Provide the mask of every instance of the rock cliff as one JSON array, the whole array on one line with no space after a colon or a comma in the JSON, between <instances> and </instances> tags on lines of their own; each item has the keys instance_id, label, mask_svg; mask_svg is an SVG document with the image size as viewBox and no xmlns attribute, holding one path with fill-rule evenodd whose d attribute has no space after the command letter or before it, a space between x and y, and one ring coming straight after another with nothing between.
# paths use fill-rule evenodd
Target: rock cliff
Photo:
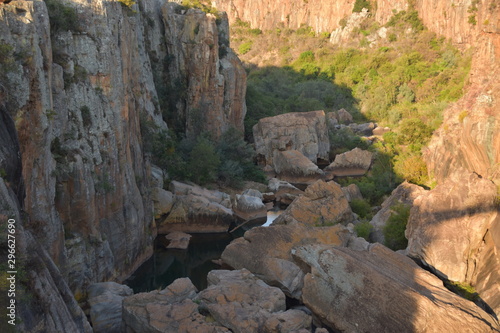
<instances>
[{"instance_id":1,"label":"rock cliff","mask_svg":"<svg viewBox=\"0 0 500 333\"><path fill-rule=\"evenodd\" d=\"M150 0L128 6L120 2L97 1L13 1L0 6L0 110L1 124L0 161L5 189L24 213L19 231L26 240L27 257L41 258L42 265L27 266L28 275L55 287L42 296L40 286L30 286L33 295L47 306L42 319L36 316L25 318L24 327L29 331L32 324L50 331L89 331L86 318L77 314L77 303L90 283L108 280L122 280L152 253L152 245L156 232L152 199L150 195L151 165L143 144L144 128L167 130L164 97L179 82L186 82L174 113L186 120L182 127L188 134L198 130L194 124L202 122L202 130L211 132L215 138L229 127L242 128L245 111L245 74L239 61L228 47L228 23L224 16L216 17L196 9L178 10L178 5ZM158 63L170 63L163 67Z\"/></svg>"}]
</instances>

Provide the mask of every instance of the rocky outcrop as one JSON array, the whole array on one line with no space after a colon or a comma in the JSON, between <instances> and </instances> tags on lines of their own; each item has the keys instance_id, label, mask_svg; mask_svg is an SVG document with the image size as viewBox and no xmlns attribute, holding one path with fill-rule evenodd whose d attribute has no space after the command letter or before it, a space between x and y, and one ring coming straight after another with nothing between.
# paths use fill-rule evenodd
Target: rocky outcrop
<instances>
[{"instance_id":1,"label":"rocky outcrop","mask_svg":"<svg viewBox=\"0 0 500 333\"><path fill-rule=\"evenodd\" d=\"M346 177L344 176L361 176L365 174L369 169L371 165L373 157L373 153L363 150L359 148L354 148L353 150L337 155L332 163L324 169L325 173L330 180L336 176Z\"/></svg>"},{"instance_id":2,"label":"rocky outcrop","mask_svg":"<svg viewBox=\"0 0 500 333\"><path fill-rule=\"evenodd\" d=\"M246 232L243 238L237 239L227 246L221 256L222 260L227 264L236 269L246 268L270 285L278 287L291 297L299 300L302 290L304 273L292 258L292 248L299 245L312 244L325 244L346 245L349 238L347 230L342 226L324 227L314 228L299 224L297 225L281 225L255 228Z\"/></svg>"},{"instance_id":3,"label":"rocky outcrop","mask_svg":"<svg viewBox=\"0 0 500 333\"><path fill-rule=\"evenodd\" d=\"M341 1L333 1L325 2L321 0L309 0L306 2L288 1L278 2L266 0L215 0L211 3L220 10L227 12L231 23L240 20L249 22L252 28L258 28L267 30L275 28L277 24L282 24L288 28L295 29L303 25L311 26L316 32L330 32L339 26L339 21L346 16L351 15L355 0Z\"/></svg>"},{"instance_id":4,"label":"rocky outcrop","mask_svg":"<svg viewBox=\"0 0 500 333\"><path fill-rule=\"evenodd\" d=\"M239 59L229 47L229 28L225 14L221 13L214 15L205 13L199 9L184 9L178 4L171 2L165 2L162 6L161 10L163 22L165 26L166 56L167 61L165 77L171 88L176 90L171 93L170 105L176 109L172 115L172 119L177 130L185 131L188 136L195 136L205 131L209 132L216 138L233 126L243 132L243 122L246 112L245 96L246 90L246 74Z\"/></svg>"},{"instance_id":5,"label":"rocky outcrop","mask_svg":"<svg viewBox=\"0 0 500 333\"><path fill-rule=\"evenodd\" d=\"M304 193L303 191L297 188L289 183L285 181L280 180L276 178L269 179L268 187L271 192L274 193L275 199L278 202L288 205L300 195Z\"/></svg>"},{"instance_id":6,"label":"rocky outcrop","mask_svg":"<svg viewBox=\"0 0 500 333\"><path fill-rule=\"evenodd\" d=\"M249 221L264 222L267 217L267 208L263 201L263 197L262 193L257 190L251 189L246 189L241 195L237 195L233 208L234 212L238 217L244 221Z\"/></svg>"},{"instance_id":7,"label":"rocky outcrop","mask_svg":"<svg viewBox=\"0 0 500 333\"><path fill-rule=\"evenodd\" d=\"M351 202L352 200L359 199L363 199L361 192L359 188L356 184L349 184L348 186L344 187L342 187L342 190L348 202Z\"/></svg>"},{"instance_id":8,"label":"rocky outcrop","mask_svg":"<svg viewBox=\"0 0 500 333\"><path fill-rule=\"evenodd\" d=\"M370 15L367 9L363 9L360 13L353 13L348 16L345 23L345 26L340 26L331 32L330 38L330 42L334 44L339 44L348 41L352 39L353 31L360 28L361 23ZM339 123L344 123L343 121Z\"/></svg>"},{"instance_id":9,"label":"rocky outcrop","mask_svg":"<svg viewBox=\"0 0 500 333\"><path fill-rule=\"evenodd\" d=\"M297 150L288 150L286 151L274 151L273 157L274 169L278 178L291 183L304 185L305 184L310 184L319 179L324 179L324 172L319 167Z\"/></svg>"},{"instance_id":10,"label":"rocky outcrop","mask_svg":"<svg viewBox=\"0 0 500 333\"><path fill-rule=\"evenodd\" d=\"M329 152L329 141L325 115L324 111L313 111L307 112L289 113L261 119L253 128L253 133L255 141L255 148L261 163L265 165L274 166L274 157L275 151L297 150L314 163L319 159L328 160Z\"/></svg>"},{"instance_id":11,"label":"rocky outcrop","mask_svg":"<svg viewBox=\"0 0 500 333\"><path fill-rule=\"evenodd\" d=\"M176 279L171 285L161 291L154 291L147 293L140 293L126 298L123 302L123 321L125 332L148 333L152 333L197 332L220 333L229 331L213 323L208 322L205 317L198 310L198 305L192 301L197 295L197 291L195 287L188 278Z\"/></svg>"},{"instance_id":12,"label":"rocky outcrop","mask_svg":"<svg viewBox=\"0 0 500 333\"><path fill-rule=\"evenodd\" d=\"M370 223L374 228L370 234L370 240L373 242L377 242L383 244L385 239L384 237L383 230L388 220L393 213L392 207L398 205L405 205L412 206L415 199L422 195L425 195L426 191L420 186L409 183L405 181L392 191L391 195L383 202L380 209L373 217Z\"/></svg>"},{"instance_id":13,"label":"rocky outcrop","mask_svg":"<svg viewBox=\"0 0 500 333\"><path fill-rule=\"evenodd\" d=\"M90 307L90 317L93 329L95 333L118 333L123 332L122 325L122 303L124 298L133 294L132 289L127 286L118 284L113 282L104 282L93 284L88 288L88 303Z\"/></svg>"},{"instance_id":14,"label":"rocky outcrop","mask_svg":"<svg viewBox=\"0 0 500 333\"><path fill-rule=\"evenodd\" d=\"M346 224L352 221L353 217L351 209L347 200L340 186L333 181L327 182L320 180L315 183L307 187L304 194L296 199L292 203L272 224L282 224L301 223L313 226L322 226L340 223Z\"/></svg>"},{"instance_id":15,"label":"rocky outcrop","mask_svg":"<svg viewBox=\"0 0 500 333\"><path fill-rule=\"evenodd\" d=\"M312 245L297 247L293 256L310 270L305 276L302 292L302 300L322 322L335 331L354 332L403 332L440 331L444 330L478 332L496 332L499 327L495 319L474 304L452 293L443 287L441 280L419 267L410 259L394 252L376 243L367 250L360 251L327 245Z\"/></svg>"},{"instance_id":16,"label":"rocky outcrop","mask_svg":"<svg viewBox=\"0 0 500 333\"><path fill-rule=\"evenodd\" d=\"M154 187L152 190L152 197L154 209L155 218L157 219L164 215L169 213L172 209L173 203L174 198L172 193L163 189L159 187Z\"/></svg>"},{"instance_id":17,"label":"rocky outcrop","mask_svg":"<svg viewBox=\"0 0 500 333\"><path fill-rule=\"evenodd\" d=\"M498 206L498 196L497 187L490 181L473 174L466 174L455 179L451 178L431 191L426 195L421 196L414 201L407 227L406 236L409 240L407 251L409 256L419 259L428 266L440 276L447 279L472 284L486 303L498 314L500 314L500 274L498 270L500 262L500 246L498 237L500 216Z\"/></svg>"}]
</instances>

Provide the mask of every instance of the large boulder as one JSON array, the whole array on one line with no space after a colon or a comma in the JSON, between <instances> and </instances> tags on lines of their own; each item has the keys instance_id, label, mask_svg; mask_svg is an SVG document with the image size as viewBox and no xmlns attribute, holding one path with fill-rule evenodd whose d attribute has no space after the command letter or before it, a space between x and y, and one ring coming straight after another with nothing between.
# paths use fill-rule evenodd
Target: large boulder
<instances>
[{"instance_id":1,"label":"large boulder","mask_svg":"<svg viewBox=\"0 0 500 333\"><path fill-rule=\"evenodd\" d=\"M122 303L124 298L133 294L132 289L127 286L112 282L103 282L90 285L88 289L88 302L90 306L90 317L93 329L95 333L118 333L123 332L122 323Z\"/></svg>"},{"instance_id":2,"label":"large boulder","mask_svg":"<svg viewBox=\"0 0 500 333\"><path fill-rule=\"evenodd\" d=\"M334 161L328 166L324 170L327 175L329 179L331 179L336 176L361 176L365 174L369 169L372 163L373 153L359 148L354 148L353 150L337 155L336 156Z\"/></svg>"},{"instance_id":3,"label":"large boulder","mask_svg":"<svg viewBox=\"0 0 500 333\"><path fill-rule=\"evenodd\" d=\"M351 200L356 200L363 199L362 194L359 188L356 184L349 184L348 186L344 187L342 187L342 190L348 201L349 202L353 201Z\"/></svg>"},{"instance_id":4,"label":"large boulder","mask_svg":"<svg viewBox=\"0 0 500 333\"><path fill-rule=\"evenodd\" d=\"M125 298L123 302L123 315L124 331L128 333L181 333L196 332L219 333L225 332L230 333L227 329L219 326L215 323L209 322L198 310L198 306L193 300L197 295L197 290L188 278L176 279L171 285L161 291L154 291L147 293L141 293Z\"/></svg>"},{"instance_id":5,"label":"large boulder","mask_svg":"<svg viewBox=\"0 0 500 333\"><path fill-rule=\"evenodd\" d=\"M385 239L383 232L383 230L388 220L393 213L392 207L399 204L411 206L416 198L426 193L425 189L417 185L411 184L405 181L392 191L391 195L383 202L380 210L375 214L370 223L374 228L370 234L370 240L374 242L384 243Z\"/></svg>"},{"instance_id":6,"label":"large boulder","mask_svg":"<svg viewBox=\"0 0 500 333\"><path fill-rule=\"evenodd\" d=\"M168 215L157 222L158 234L166 234L173 231L180 231L188 233L227 232L230 226L236 219L232 210L231 200L228 194L218 191L213 191L200 187L173 181L170 185L171 192L175 195L172 209Z\"/></svg>"},{"instance_id":7,"label":"large boulder","mask_svg":"<svg viewBox=\"0 0 500 333\"><path fill-rule=\"evenodd\" d=\"M287 208L273 223L274 224L304 223L313 226L321 226L330 225L338 223L342 223L347 224L353 220L353 215L348 201L340 185L332 181L328 182L320 180L307 187L304 194L292 202Z\"/></svg>"},{"instance_id":8,"label":"large boulder","mask_svg":"<svg viewBox=\"0 0 500 333\"><path fill-rule=\"evenodd\" d=\"M222 270L216 270L209 273L207 278L209 287L199 293L198 298L201 302L201 306L206 308L213 318L224 326L229 328L233 332L239 333L256 332L262 332L266 321L270 318L273 313L281 312L286 310L286 299L285 295L279 288L268 286L246 269L232 271Z\"/></svg>"},{"instance_id":9,"label":"large boulder","mask_svg":"<svg viewBox=\"0 0 500 333\"><path fill-rule=\"evenodd\" d=\"M482 299L500 316L500 216L497 187L490 181L473 173L450 177L443 183L438 186L427 194L416 199L412 208L406 231L408 242L407 252L409 256L419 259L439 275L450 280L464 282L473 285L479 293Z\"/></svg>"},{"instance_id":10,"label":"large boulder","mask_svg":"<svg viewBox=\"0 0 500 333\"><path fill-rule=\"evenodd\" d=\"M317 165L312 162L299 151L295 150L289 150L285 151L275 151L273 160L274 162L274 169L278 178L294 184L310 184L316 181L316 180L324 178L324 173Z\"/></svg>"},{"instance_id":11,"label":"large boulder","mask_svg":"<svg viewBox=\"0 0 500 333\"><path fill-rule=\"evenodd\" d=\"M307 112L289 113L261 119L253 128L256 152L260 156L260 160L266 165L274 166L274 151L296 150L299 151L310 160L315 163L319 159L328 160L330 147L324 110Z\"/></svg>"},{"instance_id":12,"label":"large boulder","mask_svg":"<svg viewBox=\"0 0 500 333\"><path fill-rule=\"evenodd\" d=\"M269 190L273 192L276 200L278 202L288 205L300 195L305 193L296 187L285 181L280 180L276 178L273 178L269 180L268 186Z\"/></svg>"},{"instance_id":13,"label":"large boulder","mask_svg":"<svg viewBox=\"0 0 500 333\"><path fill-rule=\"evenodd\" d=\"M349 234L346 228L340 225L329 227L311 227L301 224L294 225L281 225L255 228L246 232L243 237L235 240L227 246L221 256L222 260L227 264L236 269L246 268L270 285L279 287L290 297L300 299L304 274L298 265L294 261L292 255L292 248L298 245L311 244L324 244L347 245L349 238Z\"/></svg>"},{"instance_id":14,"label":"large boulder","mask_svg":"<svg viewBox=\"0 0 500 333\"><path fill-rule=\"evenodd\" d=\"M244 221L248 221L263 222L267 219L267 208L263 201L263 196L261 192L253 189L247 189L240 195L236 195L236 199L233 208L234 212L238 217Z\"/></svg>"},{"instance_id":15,"label":"large boulder","mask_svg":"<svg viewBox=\"0 0 500 333\"><path fill-rule=\"evenodd\" d=\"M174 199L172 193L163 189L159 187L154 187L152 190L152 197L155 215L156 220L157 219L164 215L169 213L172 208Z\"/></svg>"},{"instance_id":16,"label":"large boulder","mask_svg":"<svg viewBox=\"0 0 500 333\"><path fill-rule=\"evenodd\" d=\"M302 293L302 300L320 320L334 331L351 332L495 332L499 325L494 318L471 302L466 300L447 290L439 279L430 273L422 269L410 259L392 251L379 244L374 244L367 250L358 251L347 248L328 245L310 245L295 248L295 258L308 268L309 272L305 275Z\"/></svg>"}]
</instances>

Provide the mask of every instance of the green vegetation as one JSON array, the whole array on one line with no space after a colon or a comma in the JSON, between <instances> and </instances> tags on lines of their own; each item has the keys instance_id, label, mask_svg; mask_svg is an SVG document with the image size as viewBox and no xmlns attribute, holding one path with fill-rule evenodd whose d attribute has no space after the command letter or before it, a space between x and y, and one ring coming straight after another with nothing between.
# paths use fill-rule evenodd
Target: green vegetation
<instances>
[{"instance_id":1,"label":"green vegetation","mask_svg":"<svg viewBox=\"0 0 500 333\"><path fill-rule=\"evenodd\" d=\"M89 127L92 123L91 119L91 115L89 107L86 105L85 105L80 108L80 110L83 124L85 127Z\"/></svg>"},{"instance_id":2,"label":"green vegetation","mask_svg":"<svg viewBox=\"0 0 500 333\"><path fill-rule=\"evenodd\" d=\"M183 0L181 4L183 9L187 9L194 8L200 9L204 12L208 14L209 13L215 15L218 20L220 15L218 11L215 7L212 7L209 1L199 0Z\"/></svg>"},{"instance_id":3,"label":"green vegetation","mask_svg":"<svg viewBox=\"0 0 500 333\"><path fill-rule=\"evenodd\" d=\"M240 54L245 54L249 52L251 50L252 46L252 42L250 41L243 43L239 46L238 50Z\"/></svg>"},{"instance_id":4,"label":"green vegetation","mask_svg":"<svg viewBox=\"0 0 500 333\"><path fill-rule=\"evenodd\" d=\"M444 283L445 287L451 291L468 300L474 302L480 301L480 297L474 287L467 283L447 280Z\"/></svg>"},{"instance_id":5,"label":"green vegetation","mask_svg":"<svg viewBox=\"0 0 500 333\"><path fill-rule=\"evenodd\" d=\"M44 0L46 4L49 16L50 21L51 33L66 31L80 32L81 30L79 18L76 9L63 3L59 0Z\"/></svg>"},{"instance_id":6,"label":"green vegetation","mask_svg":"<svg viewBox=\"0 0 500 333\"><path fill-rule=\"evenodd\" d=\"M14 71L16 67L15 66L14 49L11 45L4 43L0 43L0 79L4 79L6 75L10 72Z\"/></svg>"},{"instance_id":7,"label":"green vegetation","mask_svg":"<svg viewBox=\"0 0 500 333\"><path fill-rule=\"evenodd\" d=\"M149 120L141 119L141 130L145 151L151 154L153 163L167 171L171 180L193 181L198 184L203 185L216 182L221 185L225 185L238 188L242 186L244 180L250 180L264 182L265 178L263 173L253 162L253 148L244 141L242 133L235 129L230 129L225 132L218 141L212 140L208 134L202 133L194 138L186 138L178 139L174 132L159 131Z\"/></svg>"},{"instance_id":8,"label":"green vegetation","mask_svg":"<svg viewBox=\"0 0 500 333\"><path fill-rule=\"evenodd\" d=\"M365 0L356 0L353 9L352 13L357 12L361 12L363 8L365 8L369 10L371 10L371 5L369 1Z\"/></svg>"},{"instance_id":9,"label":"green vegetation","mask_svg":"<svg viewBox=\"0 0 500 333\"><path fill-rule=\"evenodd\" d=\"M353 212L357 214L359 217L363 219L369 217L369 216L371 212L371 206L366 200L362 199L353 199L350 203L351 208Z\"/></svg>"},{"instance_id":10,"label":"green vegetation","mask_svg":"<svg viewBox=\"0 0 500 333\"><path fill-rule=\"evenodd\" d=\"M391 207L391 208L394 211L388 220L386 225L383 230L385 241L385 245L395 251L398 250L407 248L408 241L405 236L405 232L410 212L410 206L402 204L398 204Z\"/></svg>"},{"instance_id":11,"label":"green vegetation","mask_svg":"<svg viewBox=\"0 0 500 333\"><path fill-rule=\"evenodd\" d=\"M370 241L369 238L371 232L373 228L373 226L368 222L370 221L365 221L355 225L354 229L358 237L363 237L365 240Z\"/></svg>"},{"instance_id":12,"label":"green vegetation","mask_svg":"<svg viewBox=\"0 0 500 333\"><path fill-rule=\"evenodd\" d=\"M343 108L352 114L356 122L372 121L391 128L391 132L384 135L384 140L371 145L347 129L330 132L331 156L358 147L372 150L375 154L374 164L369 174L360 178L338 180L343 183L357 183L364 197L373 205L381 202L382 198L404 179L417 184L430 187L432 183L422 157L422 148L426 146L433 132L442 123L442 113L449 103L455 101L462 96L464 83L470 68L470 56L457 50L443 39L425 29L415 10L409 9L395 14L386 25L388 40L379 42L378 47L369 47L369 36L376 33L381 26L371 18L367 18L342 47L331 45L323 36L315 36L311 27L303 26L294 31L281 26L257 35L250 33L250 24L240 21L232 27L232 44L240 53L240 57L248 63L247 114L245 121L245 134L248 140L252 140L252 128L260 118L286 113L316 110L334 111ZM366 1L356 1L357 5L361 6Z\"/></svg>"},{"instance_id":13,"label":"green vegetation","mask_svg":"<svg viewBox=\"0 0 500 333\"><path fill-rule=\"evenodd\" d=\"M118 0L122 6L129 9L130 10L132 10L132 5L133 7L136 3L135 1L131 0Z\"/></svg>"}]
</instances>

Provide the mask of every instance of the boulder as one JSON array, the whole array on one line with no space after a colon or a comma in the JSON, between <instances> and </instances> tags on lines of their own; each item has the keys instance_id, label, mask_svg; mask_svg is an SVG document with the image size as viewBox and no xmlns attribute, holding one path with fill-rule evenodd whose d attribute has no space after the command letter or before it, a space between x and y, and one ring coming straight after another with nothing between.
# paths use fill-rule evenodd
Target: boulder
<instances>
[{"instance_id":1,"label":"boulder","mask_svg":"<svg viewBox=\"0 0 500 333\"><path fill-rule=\"evenodd\" d=\"M329 180L336 176L361 176L365 174L371 166L373 155L374 154L370 152L359 148L354 148L353 150L346 152L342 154L336 155L335 160L328 166L324 170Z\"/></svg>"},{"instance_id":2,"label":"boulder","mask_svg":"<svg viewBox=\"0 0 500 333\"><path fill-rule=\"evenodd\" d=\"M165 239L169 242L166 248L171 249L182 249L184 250L188 248L190 239L192 236L183 232L175 231L165 235Z\"/></svg>"},{"instance_id":3,"label":"boulder","mask_svg":"<svg viewBox=\"0 0 500 333\"><path fill-rule=\"evenodd\" d=\"M246 269L233 271L221 270L210 271L207 278L209 286L204 290L200 292L197 298L215 320L235 333L262 332L265 324L269 320L273 313L281 312L286 310L286 298L282 291L278 288L269 286L261 281Z\"/></svg>"},{"instance_id":4,"label":"boulder","mask_svg":"<svg viewBox=\"0 0 500 333\"><path fill-rule=\"evenodd\" d=\"M349 203L340 186L334 182L326 182L319 180L308 187L303 195L294 200L287 208L272 224L278 224L302 223L314 226L321 226L330 225L338 223L342 223L347 224L353 220L353 215Z\"/></svg>"},{"instance_id":5,"label":"boulder","mask_svg":"<svg viewBox=\"0 0 500 333\"><path fill-rule=\"evenodd\" d=\"M361 192L359 188L356 184L349 184L348 186L344 187L342 187L342 190L348 202L350 202L354 199L363 199Z\"/></svg>"},{"instance_id":6,"label":"boulder","mask_svg":"<svg viewBox=\"0 0 500 333\"><path fill-rule=\"evenodd\" d=\"M383 202L380 210L375 214L370 223L374 228L370 234L370 240L374 242L378 242L383 244L385 240L383 230L388 220L393 212L392 207L398 204L410 205L411 206L416 198L426 193L425 189L417 185L411 184L405 181L392 191L391 195Z\"/></svg>"},{"instance_id":7,"label":"boulder","mask_svg":"<svg viewBox=\"0 0 500 333\"><path fill-rule=\"evenodd\" d=\"M285 181L280 180L276 178L273 178L269 180L268 186L269 190L273 192L275 196L275 200L284 204L289 205L295 198L304 193L305 192Z\"/></svg>"},{"instance_id":8,"label":"boulder","mask_svg":"<svg viewBox=\"0 0 500 333\"><path fill-rule=\"evenodd\" d=\"M382 127L378 126L374 128L372 133L373 133L374 136L383 136L383 134L384 134L391 131L392 130L388 127Z\"/></svg>"},{"instance_id":9,"label":"boulder","mask_svg":"<svg viewBox=\"0 0 500 333\"><path fill-rule=\"evenodd\" d=\"M248 189L240 195L236 195L236 199L233 208L234 212L241 220L246 221L265 222L267 215L267 208L263 201L263 197L262 193L256 190Z\"/></svg>"},{"instance_id":10,"label":"boulder","mask_svg":"<svg viewBox=\"0 0 500 333\"><path fill-rule=\"evenodd\" d=\"M375 124L371 122L370 123L358 124L349 124L349 126L355 134L363 136L371 136L373 135L373 131L376 127L376 124Z\"/></svg>"},{"instance_id":11,"label":"boulder","mask_svg":"<svg viewBox=\"0 0 500 333\"><path fill-rule=\"evenodd\" d=\"M353 118L351 114L346 110L343 108L336 112L338 122L341 124L347 125L352 123L353 122Z\"/></svg>"},{"instance_id":12,"label":"boulder","mask_svg":"<svg viewBox=\"0 0 500 333\"><path fill-rule=\"evenodd\" d=\"M166 234L173 231L180 231L188 233L208 233L227 232L231 224L235 222L236 220L232 210L217 202L212 201L207 197L191 194L186 195L176 195L173 207L169 215L157 222L158 234Z\"/></svg>"},{"instance_id":13,"label":"boulder","mask_svg":"<svg viewBox=\"0 0 500 333\"><path fill-rule=\"evenodd\" d=\"M231 209L231 200L230 195L220 191L213 190L209 190L205 188L195 185L190 185L176 181L172 181L169 188L171 192L175 195L179 196L186 195L191 195L203 197L207 198L211 202L217 203L227 208Z\"/></svg>"},{"instance_id":14,"label":"boulder","mask_svg":"<svg viewBox=\"0 0 500 333\"><path fill-rule=\"evenodd\" d=\"M434 271L441 277L454 281L464 282L473 286L482 298L493 310L496 314L500 315L500 214L498 206L498 195L497 188L494 183L474 173L449 177L445 182L439 185L434 189L416 199L412 208L406 231L408 242L407 252L409 256L420 260Z\"/></svg>"},{"instance_id":15,"label":"boulder","mask_svg":"<svg viewBox=\"0 0 500 333\"><path fill-rule=\"evenodd\" d=\"M172 193L163 189L159 187L154 187L152 190L152 197L154 208L155 214L155 218L158 219L162 216L169 213L172 208L174 200Z\"/></svg>"},{"instance_id":16,"label":"boulder","mask_svg":"<svg viewBox=\"0 0 500 333\"><path fill-rule=\"evenodd\" d=\"M90 308L90 317L93 329L95 333L119 333L123 331L122 326L122 302L124 298L133 294L132 289L127 286L112 282L103 282L90 285L88 289L88 301Z\"/></svg>"},{"instance_id":17,"label":"boulder","mask_svg":"<svg viewBox=\"0 0 500 333\"><path fill-rule=\"evenodd\" d=\"M330 146L329 141L325 115L324 111L313 111L307 112L287 113L273 117L263 118L253 127L253 131L255 142L255 149L263 164L267 165L274 166L274 155L275 151L295 150L299 151L311 161L315 162L319 159L323 159L328 160Z\"/></svg>"},{"instance_id":18,"label":"boulder","mask_svg":"<svg viewBox=\"0 0 500 333\"><path fill-rule=\"evenodd\" d=\"M151 165L151 187L155 187L162 188L164 187L164 173L162 169L161 168L154 165Z\"/></svg>"},{"instance_id":19,"label":"boulder","mask_svg":"<svg viewBox=\"0 0 500 333\"><path fill-rule=\"evenodd\" d=\"M472 303L447 290L439 279L430 273L422 269L410 259L392 251L379 244L374 244L367 250L358 251L342 247L327 245L308 245L295 248L295 258L308 268L309 272L305 275L302 293L302 300L318 319L334 331L349 332L439 332L443 331L456 332L494 332L499 326L493 317Z\"/></svg>"},{"instance_id":20,"label":"boulder","mask_svg":"<svg viewBox=\"0 0 500 333\"><path fill-rule=\"evenodd\" d=\"M311 316L300 310L291 309L284 312L277 313L270 316L267 320L264 325L264 332L269 333L292 333L297 332L301 330L305 330L305 332L311 332L312 320Z\"/></svg>"},{"instance_id":21,"label":"boulder","mask_svg":"<svg viewBox=\"0 0 500 333\"><path fill-rule=\"evenodd\" d=\"M275 151L273 159L274 163L274 168L278 178L291 183L300 184L310 184L319 179L324 179L324 172L318 168L318 166L312 162L300 152L296 150L288 150L286 151Z\"/></svg>"},{"instance_id":22,"label":"boulder","mask_svg":"<svg viewBox=\"0 0 500 333\"><path fill-rule=\"evenodd\" d=\"M299 300L302 288L302 281L304 274L298 265L293 261L292 252L292 247L302 244L326 244L347 245L349 234L345 227L338 225L331 227L319 227L315 228L300 224L294 225L281 225L266 227L257 227L246 232L243 237L235 240L228 245L220 257L227 264L236 269L246 268L270 285L279 287L288 296Z\"/></svg>"}]
</instances>

